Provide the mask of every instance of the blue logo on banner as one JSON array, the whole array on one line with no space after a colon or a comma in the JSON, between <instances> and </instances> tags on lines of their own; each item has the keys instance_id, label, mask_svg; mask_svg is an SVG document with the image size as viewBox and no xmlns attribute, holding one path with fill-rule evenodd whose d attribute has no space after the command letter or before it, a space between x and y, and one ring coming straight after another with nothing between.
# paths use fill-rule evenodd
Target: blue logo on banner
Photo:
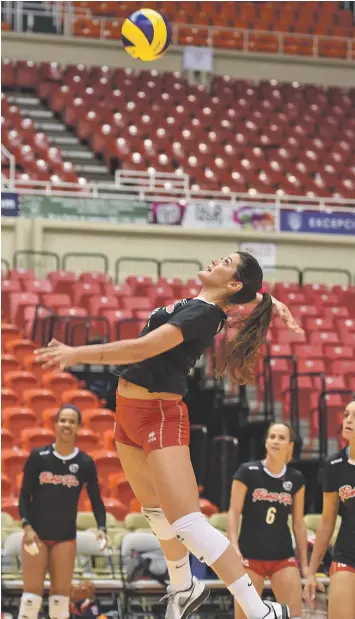
<instances>
[{"instance_id":1,"label":"blue logo on banner","mask_svg":"<svg viewBox=\"0 0 355 619\"><path fill-rule=\"evenodd\" d=\"M281 209L280 216L280 231L285 232L295 232L333 234L355 235L355 213L341 211L341 210L329 213L312 210L303 210L302 212L297 210Z\"/></svg>"},{"instance_id":2,"label":"blue logo on banner","mask_svg":"<svg viewBox=\"0 0 355 619\"><path fill-rule=\"evenodd\" d=\"M18 194L14 193L2 192L1 195L1 216L8 216L13 217L18 216L19 213Z\"/></svg>"}]
</instances>

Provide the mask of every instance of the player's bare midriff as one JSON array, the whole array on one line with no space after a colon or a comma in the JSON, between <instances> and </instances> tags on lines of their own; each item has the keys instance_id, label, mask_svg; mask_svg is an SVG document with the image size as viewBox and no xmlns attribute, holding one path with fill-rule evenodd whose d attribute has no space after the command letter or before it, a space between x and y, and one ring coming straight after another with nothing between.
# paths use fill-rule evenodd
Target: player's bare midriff
<instances>
[{"instance_id":1,"label":"player's bare midriff","mask_svg":"<svg viewBox=\"0 0 355 619\"><path fill-rule=\"evenodd\" d=\"M134 384L120 377L117 390L119 394L123 397L132 399L151 400L161 399L162 400L169 400L174 401L183 399L180 394L175 394L163 392L150 392L145 388Z\"/></svg>"}]
</instances>

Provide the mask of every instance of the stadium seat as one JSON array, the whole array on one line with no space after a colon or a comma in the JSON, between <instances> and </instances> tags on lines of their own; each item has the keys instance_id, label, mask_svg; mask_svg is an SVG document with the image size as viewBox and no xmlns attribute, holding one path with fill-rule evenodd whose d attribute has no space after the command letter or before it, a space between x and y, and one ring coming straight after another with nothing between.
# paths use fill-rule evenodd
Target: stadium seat
<instances>
[{"instance_id":1,"label":"stadium seat","mask_svg":"<svg viewBox=\"0 0 355 619\"><path fill-rule=\"evenodd\" d=\"M38 420L36 414L29 408L22 407L16 406L8 406L2 408L2 418L3 426L18 440L21 434L22 430L33 425L38 424Z\"/></svg>"},{"instance_id":2,"label":"stadium seat","mask_svg":"<svg viewBox=\"0 0 355 619\"><path fill-rule=\"evenodd\" d=\"M9 430L2 426L1 431L1 448L2 450L11 449L14 445L14 436Z\"/></svg>"},{"instance_id":3,"label":"stadium seat","mask_svg":"<svg viewBox=\"0 0 355 619\"><path fill-rule=\"evenodd\" d=\"M55 435L52 431L47 428L27 428L21 431L21 441L23 446L25 450L30 451L35 448L45 446L55 441Z\"/></svg>"},{"instance_id":4,"label":"stadium seat","mask_svg":"<svg viewBox=\"0 0 355 619\"><path fill-rule=\"evenodd\" d=\"M7 346L8 342L10 342L14 340L18 340L21 336L20 333L17 328L13 324L1 323L1 341L2 351L7 351Z\"/></svg>"},{"instance_id":5,"label":"stadium seat","mask_svg":"<svg viewBox=\"0 0 355 619\"><path fill-rule=\"evenodd\" d=\"M13 390L16 394L19 402L23 401L22 400L22 395L26 389L37 388L38 384L35 376L34 376L29 372L22 370L18 370L16 371L7 373L4 383L8 388Z\"/></svg>"},{"instance_id":6,"label":"stadium seat","mask_svg":"<svg viewBox=\"0 0 355 619\"><path fill-rule=\"evenodd\" d=\"M116 447L115 442L114 430L112 426L112 429L109 429L103 432L103 447L108 451L115 451Z\"/></svg>"},{"instance_id":7,"label":"stadium seat","mask_svg":"<svg viewBox=\"0 0 355 619\"><path fill-rule=\"evenodd\" d=\"M76 446L83 451L91 453L90 452L99 448L100 444L100 436L92 431L88 429L84 428L80 428L77 435L76 440Z\"/></svg>"},{"instance_id":8,"label":"stadium seat","mask_svg":"<svg viewBox=\"0 0 355 619\"><path fill-rule=\"evenodd\" d=\"M75 389L77 385L77 379L73 375L68 372L51 372L43 375L42 382L44 387L52 391L57 398L60 399L62 392L72 389Z\"/></svg>"},{"instance_id":9,"label":"stadium seat","mask_svg":"<svg viewBox=\"0 0 355 619\"><path fill-rule=\"evenodd\" d=\"M106 431L112 431L114 424L114 414L112 410L101 408L86 408L82 410L83 420L84 426L96 433L103 436Z\"/></svg>"},{"instance_id":10,"label":"stadium seat","mask_svg":"<svg viewBox=\"0 0 355 619\"><path fill-rule=\"evenodd\" d=\"M38 388L34 389L26 390L23 395L23 400L24 404L33 410L37 416L37 419L41 419L41 415L43 410L47 408L54 407L58 404L59 409L59 405L57 399L52 391L45 389Z\"/></svg>"},{"instance_id":11,"label":"stadium seat","mask_svg":"<svg viewBox=\"0 0 355 619\"><path fill-rule=\"evenodd\" d=\"M16 450L12 449L10 450L4 450L1 455L2 461L2 471L11 479L16 479L17 474L22 473L26 461L29 455L29 452L21 449Z\"/></svg>"},{"instance_id":12,"label":"stadium seat","mask_svg":"<svg viewBox=\"0 0 355 619\"><path fill-rule=\"evenodd\" d=\"M1 390L1 404L2 408L10 406L15 406L18 402L17 396L15 392L11 389L3 388Z\"/></svg>"},{"instance_id":13,"label":"stadium seat","mask_svg":"<svg viewBox=\"0 0 355 619\"><path fill-rule=\"evenodd\" d=\"M7 345L7 349L8 353L13 355L15 357L19 364L23 364L24 358L30 355L33 355L34 350L36 349L36 345L32 341L24 339L11 340Z\"/></svg>"},{"instance_id":14,"label":"stadium seat","mask_svg":"<svg viewBox=\"0 0 355 619\"><path fill-rule=\"evenodd\" d=\"M72 404L81 410L81 411L87 408L99 408L99 402L97 398L91 391L80 389L67 389L61 393L61 400L62 404Z\"/></svg>"},{"instance_id":15,"label":"stadium seat","mask_svg":"<svg viewBox=\"0 0 355 619\"><path fill-rule=\"evenodd\" d=\"M127 507L128 512L131 500L135 498L133 491L127 479L121 478L122 479L117 479L110 483L110 496L117 499L124 505Z\"/></svg>"},{"instance_id":16,"label":"stadium seat","mask_svg":"<svg viewBox=\"0 0 355 619\"><path fill-rule=\"evenodd\" d=\"M19 368L18 362L16 361L15 357L9 354L2 354L1 357L1 370L2 380L4 377L8 372L12 372L18 370Z\"/></svg>"},{"instance_id":17,"label":"stadium seat","mask_svg":"<svg viewBox=\"0 0 355 619\"><path fill-rule=\"evenodd\" d=\"M4 497L1 501L1 508L2 512L4 512L12 516L14 520L18 521L20 520L19 509L18 511L19 502L17 498L9 497Z\"/></svg>"},{"instance_id":18,"label":"stadium seat","mask_svg":"<svg viewBox=\"0 0 355 619\"><path fill-rule=\"evenodd\" d=\"M108 483L109 475L112 473L119 473L122 469L120 461L117 452L113 451L109 452L105 450L99 450L97 451L93 451L91 454L95 462L100 480L103 482L108 493L109 488Z\"/></svg>"},{"instance_id":19,"label":"stadium seat","mask_svg":"<svg viewBox=\"0 0 355 619\"><path fill-rule=\"evenodd\" d=\"M12 483L10 479L7 475L2 474L1 477L1 486L2 498L8 498L12 496Z\"/></svg>"}]
</instances>

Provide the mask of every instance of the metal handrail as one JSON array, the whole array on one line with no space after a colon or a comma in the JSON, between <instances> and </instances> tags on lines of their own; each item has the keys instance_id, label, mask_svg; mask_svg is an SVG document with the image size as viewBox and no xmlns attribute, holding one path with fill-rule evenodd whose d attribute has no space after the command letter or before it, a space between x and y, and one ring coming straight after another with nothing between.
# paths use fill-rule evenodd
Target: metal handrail
<instances>
[{"instance_id":1,"label":"metal handrail","mask_svg":"<svg viewBox=\"0 0 355 619\"><path fill-rule=\"evenodd\" d=\"M15 177L16 165L16 161L15 156L4 146L6 145L1 144L1 152L9 161L9 179L5 179L9 182L9 188L12 189L14 188L16 181Z\"/></svg>"},{"instance_id":2,"label":"metal handrail","mask_svg":"<svg viewBox=\"0 0 355 619\"><path fill-rule=\"evenodd\" d=\"M308 207L331 213L333 208L336 209L340 207L343 211L354 212L352 199L323 197L311 197L299 195L289 195L279 196L274 194L260 193L253 195L248 193L234 192L227 193L220 191L208 191L204 190L194 191L190 188L187 195L183 190L170 189L156 187L152 190L149 184L145 185L140 184L129 186L129 191L123 186L118 186L114 183L89 182L84 184L76 183L29 180L15 180L13 185L7 178L2 177L2 184L3 190L15 190L18 194L33 195L46 195L82 198L95 198L100 197L115 198L121 198L128 201L140 199L141 200L177 202L183 203L188 199L203 203L207 201L211 202L237 203L241 201L251 204L255 202L259 205L263 203L269 207L271 203L278 207L294 209L297 204L300 212Z\"/></svg>"}]
</instances>

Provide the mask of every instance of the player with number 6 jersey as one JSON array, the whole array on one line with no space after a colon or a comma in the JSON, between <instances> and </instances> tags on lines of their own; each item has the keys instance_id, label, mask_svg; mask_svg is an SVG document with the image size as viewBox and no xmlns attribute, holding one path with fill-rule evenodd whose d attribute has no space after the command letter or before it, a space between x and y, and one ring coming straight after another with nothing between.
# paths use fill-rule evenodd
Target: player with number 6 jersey
<instances>
[{"instance_id":1,"label":"player with number 6 jersey","mask_svg":"<svg viewBox=\"0 0 355 619\"><path fill-rule=\"evenodd\" d=\"M292 457L294 438L292 428L282 422L270 425L266 440L266 459L242 464L234 475L228 519L228 536L241 557L251 579L258 591L262 592L265 578L270 578L274 594L279 602L287 604L290 609L291 617L295 619L301 617L302 595L301 578L293 547L291 534L288 524L288 517L292 514L294 534L303 573L307 575L307 546L306 529L303 521L305 481L301 472L291 467L288 463ZM245 616L237 604L235 610L235 619L240 619ZM237 532L241 520L239 537Z\"/></svg>"}]
</instances>

